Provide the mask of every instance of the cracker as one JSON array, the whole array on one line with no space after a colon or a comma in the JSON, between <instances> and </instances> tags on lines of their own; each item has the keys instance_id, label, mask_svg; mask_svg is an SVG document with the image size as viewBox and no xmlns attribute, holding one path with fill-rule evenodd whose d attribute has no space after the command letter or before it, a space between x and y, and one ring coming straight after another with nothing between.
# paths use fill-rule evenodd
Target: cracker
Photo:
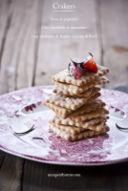
<instances>
[{"instance_id":1,"label":"cracker","mask_svg":"<svg viewBox=\"0 0 128 191\"><path fill-rule=\"evenodd\" d=\"M82 106L83 105L88 101L89 97L85 98L81 98L67 97L59 95L53 95L47 100L45 101L52 104L53 104L60 107L66 108L71 110L75 110Z\"/></svg>"},{"instance_id":2,"label":"cracker","mask_svg":"<svg viewBox=\"0 0 128 191\"><path fill-rule=\"evenodd\" d=\"M58 116L64 119L71 113L72 113L72 110L71 110L57 106L53 104L46 102L43 104L48 107L54 111Z\"/></svg>"},{"instance_id":3,"label":"cracker","mask_svg":"<svg viewBox=\"0 0 128 191\"><path fill-rule=\"evenodd\" d=\"M58 87L62 88L67 91L68 91L68 93L72 95L73 94L78 95L76 94L80 94L90 89L91 88L92 88L98 85L103 85L109 83L109 81L106 77L102 77L98 79L90 82L85 85L80 87L75 85L65 83L54 81L55 85Z\"/></svg>"},{"instance_id":4,"label":"cracker","mask_svg":"<svg viewBox=\"0 0 128 191\"><path fill-rule=\"evenodd\" d=\"M97 124L94 126L95 125L90 125L90 128L85 128L73 126L64 125L56 124L52 122L50 122L50 124L64 131L73 135L75 135L86 130L88 130L101 131L105 123L106 122L101 122Z\"/></svg>"},{"instance_id":5,"label":"cracker","mask_svg":"<svg viewBox=\"0 0 128 191\"><path fill-rule=\"evenodd\" d=\"M87 102L91 97L96 95L97 92L92 92L90 96L84 98L72 97L68 97L59 95L55 95L57 94L51 96L50 98L45 101L45 102L50 103L63 108L69 109L74 111L75 110L79 108L86 103L87 103Z\"/></svg>"},{"instance_id":6,"label":"cracker","mask_svg":"<svg viewBox=\"0 0 128 191\"><path fill-rule=\"evenodd\" d=\"M99 135L104 134L108 131L109 131L109 127L105 125L104 126L101 131L98 131L86 130L75 135L72 134L68 132L66 132L60 129L55 126L50 124L50 126L49 126L52 131L58 135L56 136L58 136L65 139L66 140L70 141L74 141L78 140L83 139L94 137Z\"/></svg>"},{"instance_id":7,"label":"cracker","mask_svg":"<svg viewBox=\"0 0 128 191\"><path fill-rule=\"evenodd\" d=\"M94 125L99 123L102 122L107 122L105 121L109 118L105 116L101 117L98 117L94 119L84 121L80 121L76 122L74 121L70 118L63 119L58 117L59 116L53 116L55 117L48 122L53 123L61 125L75 126L78 127L86 128L90 125Z\"/></svg>"},{"instance_id":8,"label":"cracker","mask_svg":"<svg viewBox=\"0 0 128 191\"><path fill-rule=\"evenodd\" d=\"M87 113L92 111L96 111L97 109L105 107L106 104L100 99L97 98L96 100L96 96L93 96L90 101L89 101L84 105L75 111L71 113L72 118L74 115L74 117L80 115L84 113Z\"/></svg>"},{"instance_id":9,"label":"cracker","mask_svg":"<svg viewBox=\"0 0 128 191\"><path fill-rule=\"evenodd\" d=\"M96 73L91 72L87 71L85 71L83 76L82 76L80 80L76 79L72 76L69 76L69 74L68 69L62 71L54 75L52 78L53 81L61 82L70 84L78 86L82 86L88 83L89 82L99 78L100 77L108 73L109 71L109 69L103 66L98 65L98 72Z\"/></svg>"},{"instance_id":10,"label":"cracker","mask_svg":"<svg viewBox=\"0 0 128 191\"><path fill-rule=\"evenodd\" d=\"M72 92L68 91L68 90L58 87L57 87L52 91L55 93L60 95L69 96L85 97L87 97L91 96L92 92L98 93L101 89L97 87L95 87L91 88L84 92L80 94L77 94L77 95Z\"/></svg>"},{"instance_id":11,"label":"cracker","mask_svg":"<svg viewBox=\"0 0 128 191\"><path fill-rule=\"evenodd\" d=\"M62 131L68 132L74 135L79 133L85 130L86 129L84 129L81 127L78 128L78 127L67 125L57 124L51 121L50 120L50 124L58 128L59 129L64 130Z\"/></svg>"},{"instance_id":12,"label":"cracker","mask_svg":"<svg viewBox=\"0 0 128 191\"><path fill-rule=\"evenodd\" d=\"M73 110L72 110L58 106L54 104L47 102L47 99L43 104L51 109L55 112L56 112L56 115L64 119L67 117L69 117L67 116L73 112ZM93 97L94 99L100 96L100 93L97 94L91 97L90 99Z\"/></svg>"},{"instance_id":13,"label":"cracker","mask_svg":"<svg viewBox=\"0 0 128 191\"><path fill-rule=\"evenodd\" d=\"M107 119L107 117L101 117L87 121L83 122L83 121L76 122L69 118L68 119L64 119L58 118L56 115L52 120L48 121L52 124L59 128L59 126L62 130L66 129L66 131L71 131L75 133L83 131L84 129L88 129L92 130L99 131L103 128L102 127L106 121Z\"/></svg>"},{"instance_id":14,"label":"cracker","mask_svg":"<svg viewBox=\"0 0 128 191\"><path fill-rule=\"evenodd\" d=\"M104 108L100 108L94 111L92 111L88 113L84 113L80 115L76 116L71 116L70 114L70 117L73 121L78 122L81 120L81 121L85 121L91 119L93 119L94 117L94 119L98 117L107 116L105 115L109 114L108 110Z\"/></svg>"}]
</instances>

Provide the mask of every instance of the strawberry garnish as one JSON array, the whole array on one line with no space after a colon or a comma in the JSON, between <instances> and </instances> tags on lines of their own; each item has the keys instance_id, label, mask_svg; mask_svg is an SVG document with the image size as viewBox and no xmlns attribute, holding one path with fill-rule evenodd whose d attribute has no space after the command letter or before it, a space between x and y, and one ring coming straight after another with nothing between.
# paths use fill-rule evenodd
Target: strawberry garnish
<instances>
[{"instance_id":1,"label":"strawberry garnish","mask_svg":"<svg viewBox=\"0 0 128 191\"><path fill-rule=\"evenodd\" d=\"M71 63L69 63L68 68L69 74L70 76L74 76L76 79L80 79L81 77L84 73L87 74L83 71L88 71L96 73L98 70L98 68L95 61L94 60L92 52L91 54L90 52L88 57L87 57L82 61L81 61L77 59L71 59Z\"/></svg>"},{"instance_id":2,"label":"strawberry garnish","mask_svg":"<svg viewBox=\"0 0 128 191\"><path fill-rule=\"evenodd\" d=\"M83 66L86 70L96 73L98 70L98 68L95 61L94 62L94 58L89 59L87 62L86 61L83 65Z\"/></svg>"}]
</instances>

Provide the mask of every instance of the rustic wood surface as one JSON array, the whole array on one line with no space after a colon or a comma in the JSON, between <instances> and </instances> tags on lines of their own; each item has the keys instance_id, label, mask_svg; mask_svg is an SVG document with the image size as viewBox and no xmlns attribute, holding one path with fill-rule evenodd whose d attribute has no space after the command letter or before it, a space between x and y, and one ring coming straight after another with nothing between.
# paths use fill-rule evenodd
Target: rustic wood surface
<instances>
[{"instance_id":1,"label":"rustic wood surface","mask_svg":"<svg viewBox=\"0 0 128 191\"><path fill-rule=\"evenodd\" d=\"M44 27L57 26L61 24L61 26L65 26L69 25L76 26L75 22L63 23L65 22L52 21L51 19L58 16L58 12L55 12L52 7L52 4L57 1L51 0L0 0L0 94L2 94L25 87L51 84L51 75L67 66L70 57L76 57L83 58L87 53L89 51L94 53L97 63L108 66L111 71L109 75L111 83L107 88L115 88L119 85L121 90L128 91L127 87L121 89L121 86L128 85L128 40L127 36L128 32L128 1L126 0L72 0L59 1L58 2L76 5L76 11L71 13L59 13L59 17L75 17L79 19L77 22L77 26L84 27L87 29L73 30L66 31L61 29L52 30L48 29L44 29ZM57 190L100 190L123 191L128 190L128 163L102 167L67 167L52 165L42 164L22 159L5 153L1 151L0 154L0 191L22 191ZM80 174L80 177L48 177L49 173L53 174L59 173ZM81 39L77 38L66 38L62 39L62 36L67 35L77 35L79 34L93 35L90 37ZM61 35L61 38L44 38L43 35L55 35L57 34Z\"/></svg>"}]
</instances>

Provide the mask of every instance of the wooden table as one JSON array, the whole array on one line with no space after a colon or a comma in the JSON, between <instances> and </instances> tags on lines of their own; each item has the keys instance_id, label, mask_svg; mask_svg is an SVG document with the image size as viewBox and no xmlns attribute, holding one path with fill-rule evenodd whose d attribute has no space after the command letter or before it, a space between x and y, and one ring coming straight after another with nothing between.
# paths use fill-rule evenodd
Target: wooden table
<instances>
[{"instance_id":1,"label":"wooden table","mask_svg":"<svg viewBox=\"0 0 128 191\"><path fill-rule=\"evenodd\" d=\"M15 90L30 86L45 85L51 84L51 75L67 66L70 57L76 57L83 58L87 55L88 51L93 52L97 63L108 66L111 72L108 76L112 83L107 88L115 88L127 84L128 80L128 40L127 36L128 32L128 0L79 0L62 1L46 0L0 0L0 93L3 94ZM61 166L42 164L26 160L0 152L0 191L19 191L58 190L108 190L117 191L128 190L128 163L101 167L75 167ZM65 4L71 8L68 11L62 8Z\"/></svg>"}]
</instances>

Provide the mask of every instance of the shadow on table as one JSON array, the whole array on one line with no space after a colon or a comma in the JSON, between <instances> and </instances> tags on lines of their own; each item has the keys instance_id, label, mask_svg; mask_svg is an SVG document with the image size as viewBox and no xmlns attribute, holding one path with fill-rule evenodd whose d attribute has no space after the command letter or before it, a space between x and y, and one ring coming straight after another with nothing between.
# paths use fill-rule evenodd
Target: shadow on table
<instances>
[{"instance_id":1,"label":"shadow on table","mask_svg":"<svg viewBox=\"0 0 128 191\"><path fill-rule=\"evenodd\" d=\"M44 191L63 190L116 190L122 190L122 188L124 188L123 190L127 190L128 186L128 163L117 164L108 166L87 167L65 166L43 164L37 163L30 161L26 161L25 164L24 168L23 181L23 190L31 191L46 190Z\"/></svg>"}]
</instances>

